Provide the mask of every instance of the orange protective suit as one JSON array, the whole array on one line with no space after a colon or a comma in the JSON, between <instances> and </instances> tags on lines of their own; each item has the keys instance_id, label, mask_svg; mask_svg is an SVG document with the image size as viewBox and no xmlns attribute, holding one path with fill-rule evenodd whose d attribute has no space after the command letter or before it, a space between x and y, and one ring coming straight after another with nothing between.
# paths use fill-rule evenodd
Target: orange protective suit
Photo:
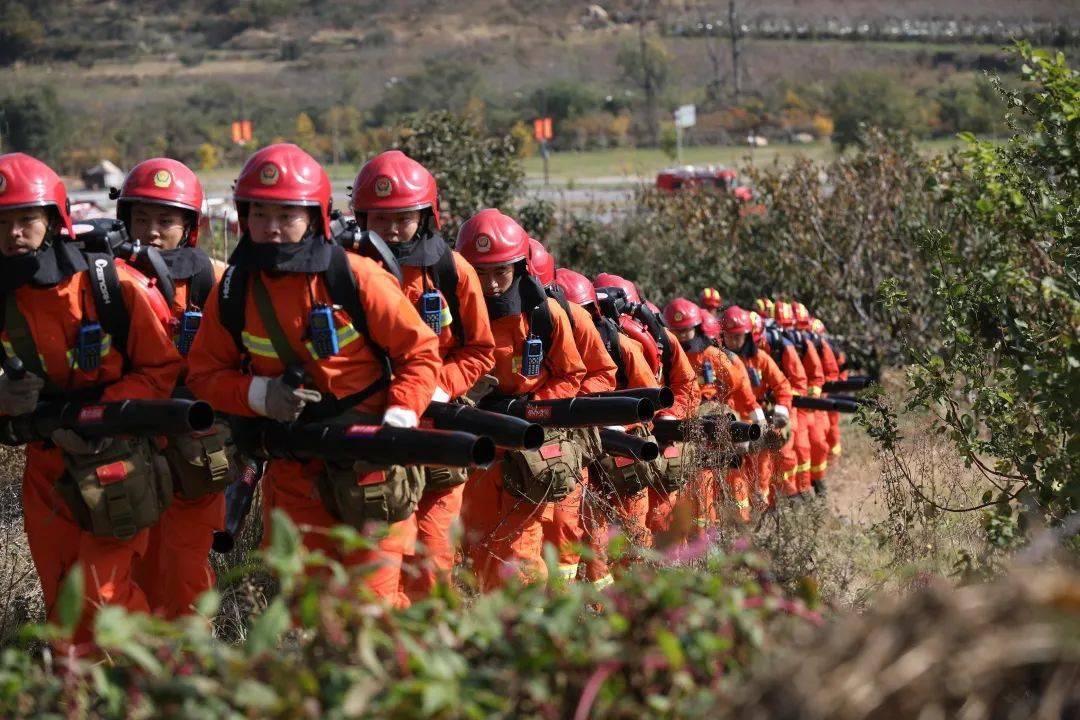
<instances>
[{"instance_id":1,"label":"orange protective suit","mask_svg":"<svg viewBox=\"0 0 1080 720\"><path fill-rule=\"evenodd\" d=\"M775 358L776 352L780 354L779 366L791 385L793 397L808 395L809 391L807 374L794 345L780 337L770 338L770 334L766 333L759 342L759 346ZM800 495L811 488L809 473L811 465L810 435L809 428L811 417L809 411L793 408L792 423L792 431L797 462L794 487ZM780 349L775 352L772 343L781 343Z\"/></svg>"},{"instance_id":2,"label":"orange protective suit","mask_svg":"<svg viewBox=\"0 0 1080 720\"><path fill-rule=\"evenodd\" d=\"M775 506L774 491L782 492L786 498L798 494L795 475L798 462L794 447L795 434L793 430L788 440L779 451L763 450L748 458L747 469L751 480L757 480L758 494L766 506ZM783 406L789 412L789 426L794 420L792 401L793 397L791 385L779 367L768 353L755 347L753 354L741 355L746 367L754 376L751 383L756 398L760 401L768 393L775 406Z\"/></svg>"},{"instance_id":3,"label":"orange protective suit","mask_svg":"<svg viewBox=\"0 0 1080 720\"><path fill-rule=\"evenodd\" d=\"M834 382L840 380L840 371L838 359L830 343L826 338L820 337L816 346L820 348L819 353L826 382ZM826 433L826 441L831 455L838 455L840 446L839 431L839 412L829 412L825 414L828 419L828 424L825 429Z\"/></svg>"},{"instance_id":4,"label":"orange protective suit","mask_svg":"<svg viewBox=\"0 0 1080 720\"><path fill-rule=\"evenodd\" d=\"M566 580L576 579L581 558L579 547L585 537L582 521L582 503L583 491L589 481L588 466L581 471L582 481L572 494L555 503L552 521L543 523L544 539L557 549L560 576ZM584 395L610 391L616 388L617 367L608 352L588 310L572 302L568 302L574 340L586 370L578 395Z\"/></svg>"},{"instance_id":5,"label":"orange protective suit","mask_svg":"<svg viewBox=\"0 0 1080 720\"><path fill-rule=\"evenodd\" d=\"M161 322L152 309L144 287L121 263L117 269L125 305L131 320L125 355L130 363L125 372L122 354L104 344L99 368L89 372L74 368L68 353L77 346L77 334L84 318L89 321L98 320L90 289L91 278L88 272L79 272L51 287L22 286L9 295L28 325L46 374L55 386L73 390L103 386L102 403L131 399L168 399L182 370L182 361ZM146 552L149 530L143 529L130 540L102 537L81 530L53 487L64 471L61 451L38 441L28 446L22 489L26 530L31 554L41 581L47 613L52 620L59 589L65 576L77 562L82 566L85 580L85 602L75 641L88 641L95 611L100 604L119 604L135 612L150 610L144 590L132 576L132 565ZM8 354L15 353L6 332L1 336Z\"/></svg>"},{"instance_id":6,"label":"orange protective suit","mask_svg":"<svg viewBox=\"0 0 1080 720\"><path fill-rule=\"evenodd\" d=\"M668 342L672 350L671 364L660 381L671 389L675 397L675 401L672 407L659 413L658 417L672 417L676 419L685 419L693 417L701 401L701 393L694 368L676 336L669 330L665 330ZM679 491L667 493L651 486L648 491L649 499L648 530L655 535L668 532L672 528ZM661 449L667 457L683 452L681 443Z\"/></svg>"},{"instance_id":7,"label":"orange protective suit","mask_svg":"<svg viewBox=\"0 0 1080 720\"><path fill-rule=\"evenodd\" d=\"M458 281L455 291L458 300L461 328L453 328L453 320L444 302L444 320L439 338L439 349L443 364L437 384L453 399L462 396L494 365L494 341L485 301L475 269L457 251L452 251ZM417 539L423 552L406 557L402 575L403 591L413 602L428 595L439 581L448 582L454 565L455 549L451 535L453 524L459 520L464 492L464 483L452 487L426 490L417 508ZM417 306L425 289L435 287L432 270L412 265L402 265L403 291L410 302Z\"/></svg>"},{"instance_id":8,"label":"orange protective suit","mask_svg":"<svg viewBox=\"0 0 1080 720\"><path fill-rule=\"evenodd\" d=\"M147 551L135 568L135 577L144 589L152 612L171 619L191 612L195 601L201 594L214 586L216 578L209 561L213 532L224 528L225 512L224 493L213 493L190 501L177 492L158 524L150 529ZM190 279L174 279L175 294L171 309L173 316L178 320L187 309ZM214 264L215 279L220 280L223 269L219 264Z\"/></svg>"},{"instance_id":9,"label":"orange protective suit","mask_svg":"<svg viewBox=\"0 0 1080 720\"><path fill-rule=\"evenodd\" d=\"M325 281L318 275L299 273L269 273L251 270L246 300L244 340L251 372L244 372L245 357L221 322L218 291L211 294L199 332L190 353L188 385L195 395L212 402L219 411L246 417L256 416L247 399L253 376L280 376L286 368L273 349L252 295L251 286L258 275L268 291L278 323L317 391L339 399L366 389L382 376L382 367L367 338L353 329L349 315L335 308L334 317L340 348L338 355L319 359L305 346L304 337L313 303L332 305ZM359 412L380 415L388 405L406 408L420 416L430 402L440 368L437 339L401 291L395 278L369 259L350 255L347 259L356 278L371 340L388 354L394 371L388 387L373 394L355 407ZM313 481L321 468L321 463L276 459L269 462L263 480L265 511L281 507L295 523L312 525L316 531L305 534L305 545L339 554L318 531L340 522L320 503ZM378 595L398 605L408 605L408 600L400 591L401 560L415 551L416 519L412 516L391 526L374 551L339 557L344 563L364 563L379 559L384 564L364 581ZM267 531L264 542L271 540Z\"/></svg>"},{"instance_id":10,"label":"orange protective suit","mask_svg":"<svg viewBox=\"0 0 1080 720\"><path fill-rule=\"evenodd\" d=\"M507 577L515 575L524 580L541 580L547 576L542 556L544 538L542 521L551 521L554 516L554 504L533 505L508 494L503 485L502 451L490 468L471 471L465 488L461 515L465 533L465 552L482 589L489 590L500 587ZM528 312L492 319L491 324L495 342L493 375L499 380L498 393L507 396L529 395L536 400L572 398L576 396L586 372L585 367L576 347L569 319L555 300L547 299L547 304L552 320L551 347L547 349L538 376L526 377L521 374L522 352L529 328Z\"/></svg>"},{"instance_id":11,"label":"orange protective suit","mask_svg":"<svg viewBox=\"0 0 1080 720\"><path fill-rule=\"evenodd\" d=\"M817 487L823 479L828 467L829 447L827 439L828 417L825 411L800 412L800 417L809 416L807 423L810 446L810 466L808 476L810 485L805 485L800 479L800 489L805 492ZM820 357L812 341L808 337L805 341L805 347L800 358L806 371L809 397L820 397L825 379L825 371Z\"/></svg>"}]
</instances>

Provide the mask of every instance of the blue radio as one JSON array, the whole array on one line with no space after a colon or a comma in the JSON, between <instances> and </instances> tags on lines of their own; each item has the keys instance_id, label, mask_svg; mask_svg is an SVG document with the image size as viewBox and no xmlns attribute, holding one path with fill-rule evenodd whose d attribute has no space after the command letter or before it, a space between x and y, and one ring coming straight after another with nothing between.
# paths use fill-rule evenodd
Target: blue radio
<instances>
[{"instance_id":1,"label":"blue radio","mask_svg":"<svg viewBox=\"0 0 1080 720\"><path fill-rule=\"evenodd\" d=\"M339 346L332 308L327 306L317 306L312 309L309 316L308 327L309 339L314 349L315 355L319 358L327 358L339 354Z\"/></svg>"},{"instance_id":2,"label":"blue radio","mask_svg":"<svg viewBox=\"0 0 1080 720\"><path fill-rule=\"evenodd\" d=\"M703 364L703 375L705 384L715 384L716 380L716 377L712 362L709 360L705 360Z\"/></svg>"},{"instance_id":3,"label":"blue radio","mask_svg":"<svg viewBox=\"0 0 1080 720\"><path fill-rule=\"evenodd\" d=\"M440 335L442 328L442 299L440 293L434 290L425 291L420 297L419 304L420 313L424 322L429 326L436 335Z\"/></svg>"},{"instance_id":4,"label":"blue radio","mask_svg":"<svg viewBox=\"0 0 1080 720\"><path fill-rule=\"evenodd\" d=\"M521 374L526 377L534 377L539 376L544 355L542 340L534 337L525 339L523 354L522 370Z\"/></svg>"},{"instance_id":5,"label":"blue radio","mask_svg":"<svg viewBox=\"0 0 1080 720\"><path fill-rule=\"evenodd\" d=\"M93 371L100 367L103 339L104 335L102 327L99 323L84 323L80 328L77 336L76 361L79 368L84 371Z\"/></svg>"},{"instance_id":6,"label":"blue radio","mask_svg":"<svg viewBox=\"0 0 1080 720\"><path fill-rule=\"evenodd\" d=\"M185 311L181 317L178 335L176 345L179 352L182 356L187 356L200 326L203 315L201 311Z\"/></svg>"}]
</instances>

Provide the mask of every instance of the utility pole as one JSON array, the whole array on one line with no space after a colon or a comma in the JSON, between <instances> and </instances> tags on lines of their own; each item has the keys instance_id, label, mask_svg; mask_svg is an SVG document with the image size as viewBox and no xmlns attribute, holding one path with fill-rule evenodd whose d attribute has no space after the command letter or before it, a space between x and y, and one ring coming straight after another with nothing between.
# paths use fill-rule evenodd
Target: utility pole
<instances>
[{"instance_id":1,"label":"utility pole","mask_svg":"<svg viewBox=\"0 0 1080 720\"><path fill-rule=\"evenodd\" d=\"M741 33L739 29L735 0L729 0L728 16L732 55L733 100L737 105L741 92L741 85L740 58L741 52L740 41Z\"/></svg>"}]
</instances>

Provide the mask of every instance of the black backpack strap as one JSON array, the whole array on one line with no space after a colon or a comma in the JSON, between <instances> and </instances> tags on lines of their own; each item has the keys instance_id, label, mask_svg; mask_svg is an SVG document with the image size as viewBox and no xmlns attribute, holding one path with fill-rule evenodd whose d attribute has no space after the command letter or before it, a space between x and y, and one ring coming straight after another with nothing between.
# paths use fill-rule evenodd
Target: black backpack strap
<instances>
[{"instance_id":1,"label":"black backpack strap","mask_svg":"<svg viewBox=\"0 0 1080 720\"><path fill-rule=\"evenodd\" d=\"M196 273L190 278L187 301L187 307L200 309L204 308L214 283L214 272L213 265L209 257L203 252L199 251L195 254L198 259Z\"/></svg>"},{"instance_id":2,"label":"black backpack strap","mask_svg":"<svg viewBox=\"0 0 1080 720\"><path fill-rule=\"evenodd\" d=\"M596 326L608 353L617 368L617 388L627 388L629 381L621 349L621 335L618 325L612 320L605 317L598 320Z\"/></svg>"},{"instance_id":3,"label":"black backpack strap","mask_svg":"<svg viewBox=\"0 0 1080 720\"><path fill-rule=\"evenodd\" d=\"M219 285L218 293L219 305L219 317L222 324L232 337L235 344L240 353L245 357L245 363L250 361L250 356L243 342L242 336L245 324L245 307L249 274L246 268L236 265L230 265L226 270Z\"/></svg>"},{"instance_id":4,"label":"black backpack strap","mask_svg":"<svg viewBox=\"0 0 1080 720\"><path fill-rule=\"evenodd\" d=\"M130 329L130 316L123 297L119 278L114 259L111 255L100 253L86 253L85 256L89 267L91 291L100 325L111 337L112 347L122 355L125 370L130 366L127 354L127 346Z\"/></svg>"},{"instance_id":5,"label":"black backpack strap","mask_svg":"<svg viewBox=\"0 0 1080 720\"><path fill-rule=\"evenodd\" d=\"M459 279L453 255L453 251L447 246L446 250L438 259L432 269L436 288L441 292L451 316L451 333L461 346L465 341L464 327L461 319L460 300L457 294Z\"/></svg>"}]
</instances>

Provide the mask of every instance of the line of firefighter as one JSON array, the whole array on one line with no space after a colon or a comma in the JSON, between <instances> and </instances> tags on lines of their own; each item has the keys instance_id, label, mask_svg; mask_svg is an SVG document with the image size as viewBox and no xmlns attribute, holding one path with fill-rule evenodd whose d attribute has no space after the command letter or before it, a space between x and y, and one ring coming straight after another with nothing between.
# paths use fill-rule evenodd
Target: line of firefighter
<instances>
[{"instance_id":1,"label":"line of firefighter","mask_svg":"<svg viewBox=\"0 0 1080 720\"><path fill-rule=\"evenodd\" d=\"M561 577L607 585L615 571L605 560L607 534L617 526L638 546L685 541L715 521L726 497L737 521L749 521L753 498L761 510L823 490L829 456L841 453L836 414L792 409L793 395L819 396L824 382L841 377L841 363L822 326L802 305L759 299L752 311L723 304L718 291L706 288L697 304L681 297L660 310L644 300L631 280L602 272L594 281L563 267L508 214L486 208L462 224L453 248L442 237L436 180L423 166L398 151L386 151L363 166L352 186L351 207L359 229L386 241L401 281L373 258L344 250L332 235L331 184L320 164L294 144L275 144L251 155L233 190L242 236L225 269L198 248L203 192L196 174L178 161L158 157L136 165L117 194L117 216L132 239L160 251L168 278L148 276L132 263L79 250L63 181L45 164L20 152L0 156L0 334L3 359L18 358L30 372L0 375L0 418L31 413L40 401L81 397L97 402L195 396L232 418L264 418L283 423L363 413L395 428L416 428L430 403L521 398L552 401L619 389L671 387L675 400L656 420L682 420L729 410L765 429L765 438L739 467L689 470L690 444L669 443L653 462L603 455L593 431L549 429L539 450L500 450L494 464L473 470L374 466L276 458L266 461L262 479L264 514L279 508L303 529L303 542L353 566L374 566L363 582L377 596L402 607L448 579L455 563L455 525L462 525L461 548L483 590L496 588L513 576L531 582L545 577L544 543L556 546ZM216 580L208 562L212 532L224 527L224 490L252 460L234 450L228 423L220 422L209 432L182 437L89 439L67 429L28 446L22 493L30 549L52 617L63 578L78 562L84 569L86 605L75 640L88 640L94 609L105 602L173 618L193 611L194 600ZM341 553L324 530L345 519L380 538L375 549ZM115 505L149 503L157 521L134 528L110 515ZM650 439L648 423L615 429ZM286 377L294 365L304 369L301 384ZM581 563L580 547L592 548L589 561Z\"/></svg>"}]
</instances>

